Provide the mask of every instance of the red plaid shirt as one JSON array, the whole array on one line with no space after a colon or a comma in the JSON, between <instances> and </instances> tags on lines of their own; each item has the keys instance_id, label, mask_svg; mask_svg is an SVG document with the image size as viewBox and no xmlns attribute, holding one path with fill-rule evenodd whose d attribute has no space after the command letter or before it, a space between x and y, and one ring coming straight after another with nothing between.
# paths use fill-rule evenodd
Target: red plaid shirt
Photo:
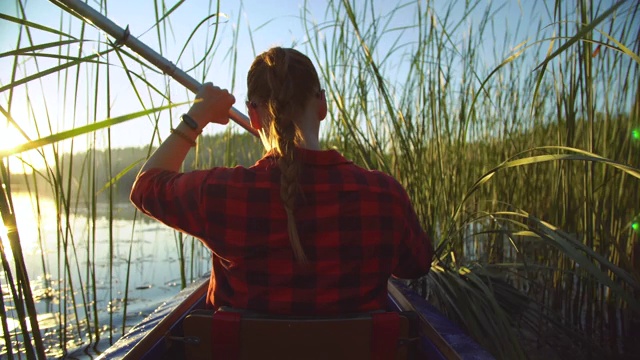
<instances>
[{"instance_id":1,"label":"red plaid shirt","mask_svg":"<svg viewBox=\"0 0 640 360\"><path fill-rule=\"evenodd\" d=\"M280 172L273 156L267 155L251 167L220 168L182 173L153 169L145 172L138 177L131 193L131 200L141 211L169 226L200 239L213 253L213 269L207 302L215 307L226 306L268 313L298 315L355 313L387 308L387 280L392 275L402 278L417 278L428 272L433 252L431 242L419 224L406 192L397 181L382 172L365 170L353 164L335 151L314 151L297 149L304 164L299 180L303 194L297 202L295 215L300 239L309 261L307 266L297 266L288 238L287 218L280 196Z\"/></svg>"}]
</instances>

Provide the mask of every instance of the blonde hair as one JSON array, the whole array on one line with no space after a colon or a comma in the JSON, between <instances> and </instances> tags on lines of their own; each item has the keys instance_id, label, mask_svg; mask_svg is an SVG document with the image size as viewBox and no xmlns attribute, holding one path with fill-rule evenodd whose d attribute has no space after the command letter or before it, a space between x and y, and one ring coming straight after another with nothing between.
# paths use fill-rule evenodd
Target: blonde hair
<instances>
[{"instance_id":1,"label":"blonde hair","mask_svg":"<svg viewBox=\"0 0 640 360\"><path fill-rule=\"evenodd\" d=\"M248 97L254 107L259 103L266 105L268 120L268 124L264 124L269 143L274 145L272 150L278 158L278 165L281 171L280 184L280 195L287 215L289 240L296 260L300 263L306 263L307 259L298 234L295 218L295 206L296 200L301 191L298 181L301 165L295 151L295 145L300 143L302 137L296 120L302 113L308 101L320 91L320 85L318 75L312 63L308 57L293 49L288 48L274 47L256 57L248 73L247 81Z\"/></svg>"}]
</instances>

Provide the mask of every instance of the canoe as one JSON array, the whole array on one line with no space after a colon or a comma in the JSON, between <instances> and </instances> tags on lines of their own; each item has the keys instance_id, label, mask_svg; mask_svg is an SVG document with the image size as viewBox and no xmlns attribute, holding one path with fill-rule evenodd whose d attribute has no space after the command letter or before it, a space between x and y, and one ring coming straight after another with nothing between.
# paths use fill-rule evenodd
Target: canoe
<instances>
[{"instance_id":1,"label":"canoe","mask_svg":"<svg viewBox=\"0 0 640 360\"><path fill-rule=\"evenodd\" d=\"M179 354L174 353L170 350L177 347L171 344L181 339L182 323L187 315L194 310L204 308L208 285L208 277L191 284L174 297L160 306L151 314L100 355L97 359L124 359L129 360L172 359L179 358ZM417 314L419 338L416 351L418 359L495 359L491 355L434 307L419 295L399 280L391 279L388 284L388 296L394 311L411 311Z\"/></svg>"}]
</instances>

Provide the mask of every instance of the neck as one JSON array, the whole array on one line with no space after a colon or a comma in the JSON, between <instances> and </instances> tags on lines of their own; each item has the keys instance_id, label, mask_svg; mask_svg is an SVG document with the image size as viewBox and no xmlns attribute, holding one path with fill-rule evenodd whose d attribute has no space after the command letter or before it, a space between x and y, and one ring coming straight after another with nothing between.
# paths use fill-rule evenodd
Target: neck
<instances>
[{"instance_id":1,"label":"neck","mask_svg":"<svg viewBox=\"0 0 640 360\"><path fill-rule=\"evenodd\" d=\"M298 146L310 150L321 150L319 139L319 125L320 121L317 119L317 115L311 109L307 109L304 113L299 122L299 130L301 131L302 139Z\"/></svg>"},{"instance_id":2,"label":"neck","mask_svg":"<svg viewBox=\"0 0 640 360\"><path fill-rule=\"evenodd\" d=\"M305 149L317 151L321 149L319 138L319 127L321 119L319 119L316 113L311 109L307 108L299 118L297 123L301 138L300 142L295 145ZM270 138L263 128L259 128L258 132L266 151L270 151L275 145L270 142Z\"/></svg>"},{"instance_id":3,"label":"neck","mask_svg":"<svg viewBox=\"0 0 640 360\"><path fill-rule=\"evenodd\" d=\"M298 144L298 146L305 149L318 151L321 150L321 149L317 135L315 138L311 138L307 139L303 134L303 137L302 142Z\"/></svg>"}]
</instances>

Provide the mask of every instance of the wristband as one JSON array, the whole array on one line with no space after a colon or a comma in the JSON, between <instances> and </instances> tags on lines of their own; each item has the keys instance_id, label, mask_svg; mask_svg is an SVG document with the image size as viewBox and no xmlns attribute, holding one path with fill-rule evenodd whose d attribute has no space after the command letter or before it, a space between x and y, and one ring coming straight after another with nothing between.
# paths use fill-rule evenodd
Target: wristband
<instances>
[{"instance_id":1,"label":"wristband","mask_svg":"<svg viewBox=\"0 0 640 360\"><path fill-rule=\"evenodd\" d=\"M192 117L185 113L186 114L181 115L181 119L185 124L191 128L191 129L196 130L198 129L198 124Z\"/></svg>"},{"instance_id":2,"label":"wristband","mask_svg":"<svg viewBox=\"0 0 640 360\"><path fill-rule=\"evenodd\" d=\"M176 129L172 128L171 131L172 134L176 134L177 135L184 140L189 143L192 147L196 146L195 140L192 139L187 135L178 129Z\"/></svg>"}]
</instances>

